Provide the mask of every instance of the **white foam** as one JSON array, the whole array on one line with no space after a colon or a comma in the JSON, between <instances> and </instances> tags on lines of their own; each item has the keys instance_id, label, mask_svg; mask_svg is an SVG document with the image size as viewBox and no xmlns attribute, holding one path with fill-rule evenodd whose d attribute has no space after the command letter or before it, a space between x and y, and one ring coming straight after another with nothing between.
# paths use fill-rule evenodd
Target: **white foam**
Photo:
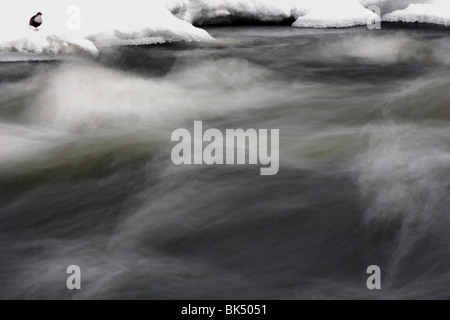
<instances>
[{"instance_id":1,"label":"white foam","mask_svg":"<svg viewBox=\"0 0 450 320\"><path fill-rule=\"evenodd\" d=\"M393 123L366 128L371 137L370 149L359 157L356 166L359 170L358 179L358 184L363 195L372 200L372 205L368 213L367 220L380 219L393 219L400 216L413 222L432 219L433 207L439 200L445 196L445 186L448 182L441 176L450 160L450 153L440 145L448 133L446 129L423 126L404 125Z\"/></svg>"},{"instance_id":2,"label":"white foam","mask_svg":"<svg viewBox=\"0 0 450 320\"><path fill-rule=\"evenodd\" d=\"M435 46L430 42L415 38L407 35L401 32L380 36L373 33L364 34L360 34L350 38L340 39L334 42L325 43L318 47L319 51L315 53L317 57L324 59L329 62L339 63L350 59L368 64L382 65L393 64L431 64L435 63L448 64L446 54L442 52L441 46Z\"/></svg>"},{"instance_id":3,"label":"white foam","mask_svg":"<svg viewBox=\"0 0 450 320\"><path fill-rule=\"evenodd\" d=\"M245 61L232 59L226 59L218 61L207 61L189 69L177 71L177 67L165 78L147 79L91 65L69 65L50 74L38 81L33 81L33 85L39 93L33 100L32 105L22 117L24 122L58 131L83 132L95 132L96 135L102 132L118 132L122 130L152 131L157 128L178 127L178 122L183 122L193 116L205 119L210 117L246 109L255 108L260 109L279 101L279 95L273 95L273 90L279 90L281 95L289 96L292 91L285 92L284 85L274 86L272 80L260 80L270 78L269 74L266 70L250 64ZM225 95L227 99L217 100Z\"/></svg>"}]
</instances>

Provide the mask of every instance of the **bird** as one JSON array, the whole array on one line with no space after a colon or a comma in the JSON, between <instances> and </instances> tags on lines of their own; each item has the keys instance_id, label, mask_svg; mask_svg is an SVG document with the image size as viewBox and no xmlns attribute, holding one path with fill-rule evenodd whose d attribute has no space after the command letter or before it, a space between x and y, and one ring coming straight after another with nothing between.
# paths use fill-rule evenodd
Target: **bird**
<instances>
[{"instance_id":1,"label":"bird","mask_svg":"<svg viewBox=\"0 0 450 320\"><path fill-rule=\"evenodd\" d=\"M44 15L40 12L37 13L37 14L32 17L31 18L29 24L31 27L35 28L36 32L38 30L38 26L39 27L42 25L43 21L42 16Z\"/></svg>"}]
</instances>

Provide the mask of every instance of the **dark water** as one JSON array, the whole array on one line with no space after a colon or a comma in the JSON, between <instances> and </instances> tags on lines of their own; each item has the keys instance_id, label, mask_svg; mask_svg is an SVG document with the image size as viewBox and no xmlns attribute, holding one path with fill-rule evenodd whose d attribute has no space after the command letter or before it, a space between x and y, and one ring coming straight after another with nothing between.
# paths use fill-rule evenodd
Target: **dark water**
<instances>
[{"instance_id":1,"label":"dark water","mask_svg":"<svg viewBox=\"0 0 450 320\"><path fill-rule=\"evenodd\" d=\"M336 30L303 30L286 27L242 28L212 28L207 30L218 40L214 43L112 48L104 48L98 60L0 63L0 298L89 299L128 298L161 299L187 298L192 299L311 299L450 298L449 174L450 170L450 64L448 32L433 30L395 30L369 31L363 28ZM259 128L280 129L281 172L276 176L259 176L259 166L174 166L171 160L171 133L178 128L192 128L194 120L202 120L205 126L223 130L233 128ZM67 266L80 265L82 272L82 290L74 293L66 290ZM382 290L374 293L366 288L366 268L378 264L382 270Z\"/></svg>"}]
</instances>

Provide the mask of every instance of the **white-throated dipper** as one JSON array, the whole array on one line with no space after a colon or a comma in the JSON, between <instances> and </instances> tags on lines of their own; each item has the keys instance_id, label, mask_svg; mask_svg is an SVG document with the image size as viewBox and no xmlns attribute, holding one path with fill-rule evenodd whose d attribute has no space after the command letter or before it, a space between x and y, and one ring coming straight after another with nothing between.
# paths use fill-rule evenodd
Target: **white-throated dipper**
<instances>
[{"instance_id":1,"label":"white-throated dipper","mask_svg":"<svg viewBox=\"0 0 450 320\"><path fill-rule=\"evenodd\" d=\"M35 28L36 29L40 26L42 25L43 21L42 16L43 16L41 12L38 12L37 14L32 17L31 18L29 24L30 26Z\"/></svg>"}]
</instances>

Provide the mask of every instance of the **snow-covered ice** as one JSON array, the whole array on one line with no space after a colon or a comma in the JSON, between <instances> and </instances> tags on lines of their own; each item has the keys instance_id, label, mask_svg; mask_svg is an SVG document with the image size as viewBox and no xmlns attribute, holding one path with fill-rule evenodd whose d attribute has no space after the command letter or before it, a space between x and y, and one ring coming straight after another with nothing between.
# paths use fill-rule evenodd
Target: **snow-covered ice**
<instances>
[{"instance_id":1,"label":"snow-covered ice","mask_svg":"<svg viewBox=\"0 0 450 320\"><path fill-rule=\"evenodd\" d=\"M371 5L378 5L384 14L397 10L404 9L413 1L417 3L426 3L430 0L306 0L165 0L167 8L178 17L195 24L231 23L233 21L245 20L249 19L262 22L278 22L288 19L299 20L293 25L299 27L312 27L316 28L331 27L346 27L366 24L368 19L373 18L373 14L365 9Z\"/></svg>"},{"instance_id":2,"label":"snow-covered ice","mask_svg":"<svg viewBox=\"0 0 450 320\"><path fill-rule=\"evenodd\" d=\"M384 21L431 23L450 26L450 0L269 0L113 0L109 1L75 0L42 0L38 2L34 0L22 0L13 2L0 2L0 8L3 13L0 23L0 53L51 54L70 54L87 53L94 56L98 55L98 48L102 46L151 44L175 41L208 41L213 38L204 30L192 25L251 19L255 21L268 22L279 22L287 19L296 20L293 26L314 28L347 27L362 25L377 18L367 7L371 5L379 5L382 11ZM80 9L80 29L68 28L68 21L71 14L67 9L74 5ZM30 17L39 11L44 12L44 24L36 32L27 27Z\"/></svg>"},{"instance_id":3,"label":"snow-covered ice","mask_svg":"<svg viewBox=\"0 0 450 320\"><path fill-rule=\"evenodd\" d=\"M305 15L297 19L297 21L292 25L296 27L317 28L332 28L349 27L361 25L367 25L368 22L373 21L379 17L376 14L364 7L356 0L344 0L338 1L316 0L311 10Z\"/></svg>"},{"instance_id":4,"label":"snow-covered ice","mask_svg":"<svg viewBox=\"0 0 450 320\"><path fill-rule=\"evenodd\" d=\"M236 19L251 19L263 22L278 22L291 17L298 17L305 14L310 10L313 0L166 0L166 4L170 11L185 20L196 24L211 23L215 21L227 21L227 19L232 17Z\"/></svg>"},{"instance_id":5,"label":"snow-covered ice","mask_svg":"<svg viewBox=\"0 0 450 320\"><path fill-rule=\"evenodd\" d=\"M48 54L63 54L88 53L94 56L98 54L97 46L125 44L149 44L182 40L187 41L207 41L213 39L205 30L195 27L188 22L175 17L166 7L164 0L144 0L110 1L106 2L83 0L42 0L38 2L33 0L23 0L19 2L0 2L0 9L4 14L0 20L0 52L10 52ZM40 11L44 13L44 22L37 32L28 27L28 22L31 16ZM73 28L70 23L73 13L67 9L74 5L79 8L80 18L80 28Z\"/></svg>"},{"instance_id":6,"label":"snow-covered ice","mask_svg":"<svg viewBox=\"0 0 450 320\"><path fill-rule=\"evenodd\" d=\"M101 40L135 40L139 41L146 38L153 38L157 37L162 38L166 41L176 41L180 40L189 41L198 41L211 40L212 38L205 30L195 27L188 22L175 17L165 6L164 1L152 0L129 0L125 2L112 1L108 3L108 15L102 14L103 6L99 4L85 4L86 18L85 26L82 31L86 37L94 41ZM97 19L100 15L103 19Z\"/></svg>"},{"instance_id":7,"label":"snow-covered ice","mask_svg":"<svg viewBox=\"0 0 450 320\"><path fill-rule=\"evenodd\" d=\"M406 8L412 3L420 4L421 3L429 3L433 1L434 0L360 0L360 3L366 8L372 5L376 5L376 6L380 7L381 11L383 15L398 10L402 10Z\"/></svg>"},{"instance_id":8,"label":"snow-covered ice","mask_svg":"<svg viewBox=\"0 0 450 320\"><path fill-rule=\"evenodd\" d=\"M321 20L323 25L338 26L345 26L366 23L367 12L363 11L361 5L366 8L370 5L379 5L384 13L406 8L412 0L300 0L165 0L167 8L177 16L192 23L203 24L218 22L231 22L231 17L236 20L243 19L250 19L263 22L278 22L290 18L297 19L306 15L304 20L317 23ZM423 2L427 0L417 0L416 2ZM302 20L298 24L304 24Z\"/></svg>"},{"instance_id":9,"label":"snow-covered ice","mask_svg":"<svg viewBox=\"0 0 450 320\"><path fill-rule=\"evenodd\" d=\"M372 20L378 18L366 8L372 5L380 7L382 15L386 15L386 21L413 21L429 23L447 24L447 18L450 12L443 4L432 0L165 0L167 8L176 16L191 23L200 24L230 23L241 20L249 20L264 22L280 22L287 19L297 20L293 26L300 27L322 28L331 27L348 27L367 24L368 20Z\"/></svg>"},{"instance_id":10,"label":"snow-covered ice","mask_svg":"<svg viewBox=\"0 0 450 320\"><path fill-rule=\"evenodd\" d=\"M409 5L406 9L392 12L383 16L383 20L389 22L423 23L432 24L442 25L448 27L450 26L450 0L443 0L441 1L436 1L432 3L428 4L413 4Z\"/></svg>"},{"instance_id":11,"label":"snow-covered ice","mask_svg":"<svg viewBox=\"0 0 450 320\"><path fill-rule=\"evenodd\" d=\"M0 52L14 52L27 53L50 54L69 54L88 53L94 56L98 55L98 50L92 42L81 37L50 33L47 31L41 31L37 32L30 28L22 28L21 32L16 32L16 39L9 39L1 43L0 48Z\"/></svg>"}]
</instances>

